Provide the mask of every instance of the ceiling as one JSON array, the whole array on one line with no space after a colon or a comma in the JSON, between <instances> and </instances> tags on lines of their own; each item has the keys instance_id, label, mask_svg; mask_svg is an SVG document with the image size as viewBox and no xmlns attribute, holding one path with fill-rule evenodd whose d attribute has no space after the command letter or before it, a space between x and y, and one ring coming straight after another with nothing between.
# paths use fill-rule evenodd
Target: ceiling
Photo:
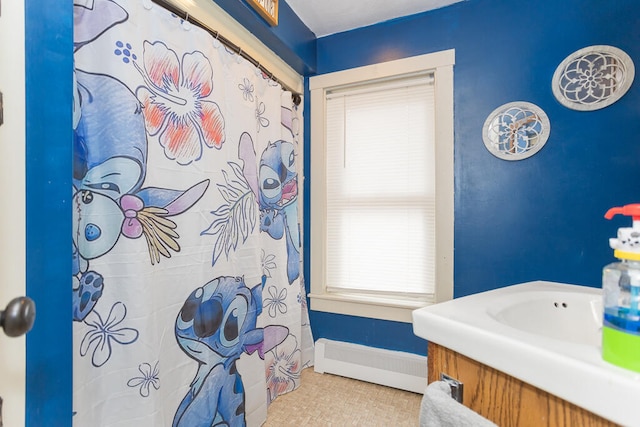
<instances>
[{"instance_id":1,"label":"ceiling","mask_svg":"<svg viewBox=\"0 0 640 427\"><path fill-rule=\"evenodd\" d=\"M443 7L464 0L361 0L357 1L349 0L286 0L286 2L311 31L319 38L328 35L378 23L397 18Z\"/></svg>"}]
</instances>

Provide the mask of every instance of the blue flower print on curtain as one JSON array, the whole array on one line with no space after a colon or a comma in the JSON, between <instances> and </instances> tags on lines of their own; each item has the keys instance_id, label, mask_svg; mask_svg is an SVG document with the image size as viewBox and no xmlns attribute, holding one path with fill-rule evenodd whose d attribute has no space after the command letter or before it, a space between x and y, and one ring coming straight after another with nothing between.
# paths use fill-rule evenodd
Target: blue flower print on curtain
<instances>
[{"instance_id":1,"label":"blue flower print on curtain","mask_svg":"<svg viewBox=\"0 0 640 427\"><path fill-rule=\"evenodd\" d=\"M254 100L254 92L255 88L254 85L250 82L248 78L244 78L242 83L238 85L238 87L242 92L243 97L245 101L248 101L253 102Z\"/></svg>"},{"instance_id":2,"label":"blue flower print on curtain","mask_svg":"<svg viewBox=\"0 0 640 427\"><path fill-rule=\"evenodd\" d=\"M80 345L80 355L84 357L90 352L92 353L91 363L96 367L101 367L108 361L112 354L114 344L126 345L135 342L138 338L139 333L136 329L120 326L126 317L127 309L123 303L119 302L112 306L105 321L97 311L93 311L84 322L88 327L88 331L85 335Z\"/></svg>"},{"instance_id":3,"label":"blue flower print on curtain","mask_svg":"<svg viewBox=\"0 0 640 427\"><path fill-rule=\"evenodd\" d=\"M283 288L278 291L277 287L271 285L268 289L269 297L264 299L264 306L268 309L268 313L270 317L274 318L279 314L287 314L287 289Z\"/></svg>"},{"instance_id":4,"label":"blue flower print on curtain","mask_svg":"<svg viewBox=\"0 0 640 427\"><path fill-rule=\"evenodd\" d=\"M257 128L257 132L259 132L261 128L269 126L270 122L267 118L263 116L266 108L264 102L259 102L257 107L256 110L256 119L258 125Z\"/></svg>"},{"instance_id":5,"label":"blue flower print on curtain","mask_svg":"<svg viewBox=\"0 0 640 427\"><path fill-rule=\"evenodd\" d=\"M137 367L141 375L141 376L131 378L127 383L128 387L139 388L139 392L142 397L149 397L151 388L152 387L156 390L160 389L159 378L158 361L152 368L151 364L144 362Z\"/></svg>"}]
</instances>

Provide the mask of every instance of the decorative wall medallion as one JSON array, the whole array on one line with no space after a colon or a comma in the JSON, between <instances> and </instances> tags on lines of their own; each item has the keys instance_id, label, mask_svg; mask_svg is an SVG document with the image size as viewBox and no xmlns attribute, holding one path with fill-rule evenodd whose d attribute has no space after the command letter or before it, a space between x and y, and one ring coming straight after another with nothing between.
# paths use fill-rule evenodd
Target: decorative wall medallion
<instances>
[{"instance_id":1,"label":"decorative wall medallion","mask_svg":"<svg viewBox=\"0 0 640 427\"><path fill-rule=\"evenodd\" d=\"M603 45L596 45L581 49L568 56L558 67L553 75L552 86L553 93L560 103L569 108L582 111L588 111L600 109L611 105L623 96L630 87L633 81L635 72L633 61L625 52L615 47Z\"/></svg>"},{"instance_id":2,"label":"decorative wall medallion","mask_svg":"<svg viewBox=\"0 0 640 427\"><path fill-rule=\"evenodd\" d=\"M519 160L527 158L538 152L544 145L548 138L550 130L550 122L544 111L534 104L520 101L504 104L493 111L486 120L483 127L483 140L486 147L494 156L506 160Z\"/></svg>"}]
</instances>

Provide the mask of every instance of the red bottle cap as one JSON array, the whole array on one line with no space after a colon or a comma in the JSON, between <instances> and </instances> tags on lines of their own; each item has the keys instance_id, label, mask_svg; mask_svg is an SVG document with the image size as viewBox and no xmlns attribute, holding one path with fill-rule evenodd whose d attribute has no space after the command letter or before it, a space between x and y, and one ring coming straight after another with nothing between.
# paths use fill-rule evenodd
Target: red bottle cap
<instances>
[{"instance_id":1,"label":"red bottle cap","mask_svg":"<svg viewBox=\"0 0 640 427\"><path fill-rule=\"evenodd\" d=\"M640 220L640 204L631 204L620 207L615 207L608 210L605 215L605 219L611 219L617 214L619 214L632 217L634 221Z\"/></svg>"}]
</instances>

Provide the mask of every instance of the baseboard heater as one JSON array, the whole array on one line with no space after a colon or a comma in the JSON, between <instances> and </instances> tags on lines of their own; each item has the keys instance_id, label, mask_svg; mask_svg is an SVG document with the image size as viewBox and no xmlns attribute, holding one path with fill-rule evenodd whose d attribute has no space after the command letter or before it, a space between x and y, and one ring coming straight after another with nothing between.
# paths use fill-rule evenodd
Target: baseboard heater
<instances>
[{"instance_id":1,"label":"baseboard heater","mask_svg":"<svg viewBox=\"0 0 640 427\"><path fill-rule=\"evenodd\" d=\"M427 384L427 357L414 354L371 347L355 344L324 339L318 339L315 344L315 354L314 371L321 373L329 373L400 389L422 394Z\"/></svg>"}]
</instances>

